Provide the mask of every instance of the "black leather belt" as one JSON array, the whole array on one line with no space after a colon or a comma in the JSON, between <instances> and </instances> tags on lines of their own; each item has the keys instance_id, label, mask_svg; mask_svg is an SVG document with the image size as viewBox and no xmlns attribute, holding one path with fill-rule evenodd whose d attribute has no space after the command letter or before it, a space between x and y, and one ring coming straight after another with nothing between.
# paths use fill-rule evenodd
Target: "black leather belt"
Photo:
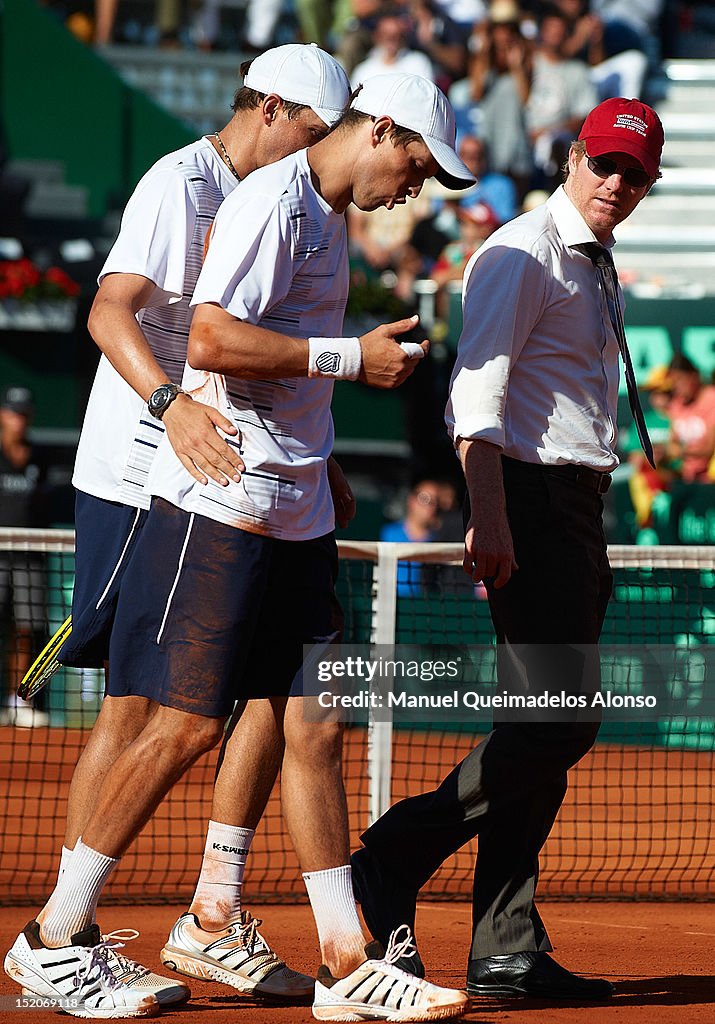
<instances>
[{"instance_id":1,"label":"black leather belt","mask_svg":"<svg viewBox=\"0 0 715 1024\"><path fill-rule=\"evenodd\" d=\"M569 464L546 467L549 474L566 477L573 482L601 494L605 494L611 486L612 478L610 473L597 471L586 467Z\"/></svg>"},{"instance_id":2,"label":"black leather belt","mask_svg":"<svg viewBox=\"0 0 715 1024\"><path fill-rule=\"evenodd\" d=\"M606 494L611 484L612 478L610 473L597 471L589 468L573 464L553 465L546 465L539 463L528 463L513 459L508 456L501 456L506 471L522 473L544 472L554 476L565 478L574 483L600 494Z\"/></svg>"}]
</instances>

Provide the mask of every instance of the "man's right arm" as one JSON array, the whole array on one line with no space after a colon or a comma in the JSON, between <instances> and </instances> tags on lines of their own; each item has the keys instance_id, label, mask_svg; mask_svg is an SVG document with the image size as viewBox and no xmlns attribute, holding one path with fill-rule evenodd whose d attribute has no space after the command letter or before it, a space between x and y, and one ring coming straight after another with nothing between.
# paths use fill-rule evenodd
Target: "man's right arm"
<instances>
[{"instance_id":1,"label":"man's right arm","mask_svg":"<svg viewBox=\"0 0 715 1024\"><path fill-rule=\"evenodd\" d=\"M95 342L124 380L146 401L157 387L168 382L166 374L157 362L136 318L136 313L149 304L155 289L153 282L138 274L110 273L103 278L89 315L88 328ZM194 401L187 395L179 395L166 411L162 419L170 442L181 462L194 478L205 485L209 477L221 484L227 484L229 479L239 480L243 465L239 456L218 434L217 427L230 435L236 434L236 427L214 408Z\"/></svg>"},{"instance_id":2,"label":"man's right arm","mask_svg":"<svg viewBox=\"0 0 715 1024\"><path fill-rule=\"evenodd\" d=\"M476 582L493 576L496 588L503 586L518 567L514 555L513 542L507 516L501 459L501 449L495 445L485 441L460 438L457 449L464 472L470 503L470 518L466 528L463 566L466 573Z\"/></svg>"},{"instance_id":3,"label":"man's right arm","mask_svg":"<svg viewBox=\"0 0 715 1024\"><path fill-rule=\"evenodd\" d=\"M196 306L189 337L188 360L192 367L239 378L263 380L290 377L307 377L309 370L309 340L290 337L240 320L216 303L205 302ZM421 357L408 355L399 344L399 336L415 327L417 319L413 317L381 326L359 338L362 357L362 366L359 379L370 386L385 389L396 388L412 373ZM425 355L429 348L429 341L423 341L420 346ZM340 348L340 339L336 339L336 347Z\"/></svg>"}]
</instances>

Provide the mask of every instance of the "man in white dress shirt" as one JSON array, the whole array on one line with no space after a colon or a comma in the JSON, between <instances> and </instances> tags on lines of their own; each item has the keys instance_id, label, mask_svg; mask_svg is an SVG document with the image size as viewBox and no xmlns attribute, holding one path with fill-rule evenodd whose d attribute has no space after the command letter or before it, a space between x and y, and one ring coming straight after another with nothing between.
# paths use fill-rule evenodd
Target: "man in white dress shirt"
<instances>
[{"instance_id":1,"label":"man in white dress shirt","mask_svg":"<svg viewBox=\"0 0 715 1024\"><path fill-rule=\"evenodd\" d=\"M474 581L485 580L498 644L499 687L513 692L519 683L531 692L590 694L599 686L597 645L612 585L602 524L602 496L619 461L615 453L621 296L614 281L607 290L599 264L609 262L614 228L634 211L657 177L664 132L655 112L637 100L611 99L593 109L569 151L567 181L541 206L497 230L472 258L465 271L463 325L446 418L465 473L471 510L467 509L464 568ZM413 921L416 893L448 855L479 834L473 908L474 931L466 981L469 993L595 1001L611 996L608 981L573 975L549 956L551 944L534 902L539 855L566 793L567 771L593 746L598 721L522 721L502 721L433 792L397 803L362 836L365 847L352 855L353 878L368 926L378 938L391 919Z\"/></svg>"}]
</instances>

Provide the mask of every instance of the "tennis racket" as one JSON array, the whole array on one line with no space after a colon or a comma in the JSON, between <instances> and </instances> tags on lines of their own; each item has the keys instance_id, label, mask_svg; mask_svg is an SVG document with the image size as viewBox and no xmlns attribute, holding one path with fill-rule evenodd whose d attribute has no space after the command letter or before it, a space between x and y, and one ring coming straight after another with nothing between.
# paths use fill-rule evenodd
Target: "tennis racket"
<instances>
[{"instance_id":1,"label":"tennis racket","mask_svg":"<svg viewBox=\"0 0 715 1024\"><path fill-rule=\"evenodd\" d=\"M53 635L27 672L17 688L17 695L24 700L29 700L48 684L51 678L61 666L57 658L60 649L71 633L72 627L72 619L71 614Z\"/></svg>"}]
</instances>

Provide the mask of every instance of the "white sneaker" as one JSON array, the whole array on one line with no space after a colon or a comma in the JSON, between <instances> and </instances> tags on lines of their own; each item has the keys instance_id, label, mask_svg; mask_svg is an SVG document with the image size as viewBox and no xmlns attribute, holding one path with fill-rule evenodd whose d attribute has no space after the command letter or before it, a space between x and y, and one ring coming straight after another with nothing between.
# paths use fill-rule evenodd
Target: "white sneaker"
<instances>
[{"instance_id":1,"label":"white sneaker","mask_svg":"<svg viewBox=\"0 0 715 1024\"><path fill-rule=\"evenodd\" d=\"M410 1022L453 1019L461 1016L469 1009L469 997L463 991L439 987L404 971L394 965L402 957L412 957L415 952L411 931L407 925L402 925L391 934L387 950L381 960L376 957L383 951L378 943L370 943L365 948L369 958L347 977L337 981L325 966L319 968L312 1011L316 1020L343 1021L381 1021Z\"/></svg>"},{"instance_id":2,"label":"white sneaker","mask_svg":"<svg viewBox=\"0 0 715 1024\"><path fill-rule=\"evenodd\" d=\"M98 926L94 925L74 935L69 946L49 949L41 941L38 922L32 920L17 938L5 958L4 967L9 977L23 987L23 991L50 999L58 1000L59 1008L74 1016L97 1019L110 1019L136 1017L154 1017L160 1013L160 1006L155 994L145 991L138 991L118 981L107 961L121 942L111 943L112 935L100 937Z\"/></svg>"},{"instance_id":3,"label":"white sneaker","mask_svg":"<svg viewBox=\"0 0 715 1024\"><path fill-rule=\"evenodd\" d=\"M313 994L314 979L291 970L271 949L258 931L261 921L252 917L248 911L243 911L240 921L219 933L202 930L195 915L186 912L177 920L160 955L161 963L179 973L204 980L211 979L228 985L242 992L284 1000L304 1001Z\"/></svg>"},{"instance_id":4,"label":"white sneaker","mask_svg":"<svg viewBox=\"0 0 715 1024\"><path fill-rule=\"evenodd\" d=\"M116 951L126 941L137 938L139 933L133 929L123 929L102 936L102 940L105 944L103 955L110 970L119 984L141 993L155 995L161 1007L185 1003L191 996L190 988L184 982L157 974L128 957ZM108 941L114 939L114 944Z\"/></svg>"}]
</instances>

